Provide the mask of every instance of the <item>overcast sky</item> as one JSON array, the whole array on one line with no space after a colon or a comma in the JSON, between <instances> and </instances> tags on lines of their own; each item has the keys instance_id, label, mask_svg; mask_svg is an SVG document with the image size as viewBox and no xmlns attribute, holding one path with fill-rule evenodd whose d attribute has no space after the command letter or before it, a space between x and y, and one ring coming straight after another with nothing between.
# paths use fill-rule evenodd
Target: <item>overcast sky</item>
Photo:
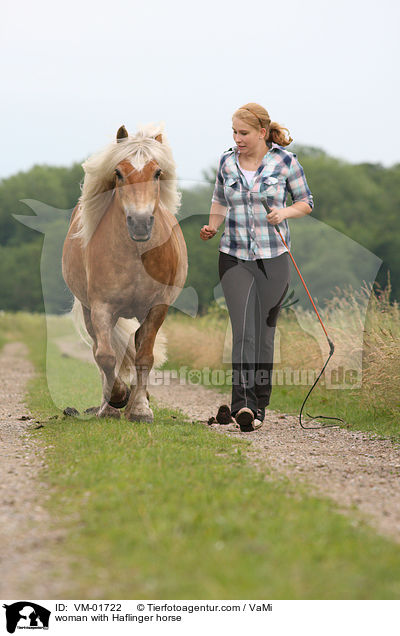
<instances>
[{"instance_id":1,"label":"overcast sky","mask_svg":"<svg viewBox=\"0 0 400 636\"><path fill-rule=\"evenodd\" d=\"M296 143L321 147L332 155L354 162L378 162L388 165L400 162L399 117L399 2L395 0L335 0L253 0L204 0L197 2L170 0L121 0L107 1L7 0L2 3L1 27L2 95L0 178L29 168L37 162L63 166L81 160L110 141L122 123L133 133L139 123L162 120L182 179L200 179L202 170L216 164L220 154L232 145L231 112L248 101L262 103L273 119L288 127Z\"/></svg>"}]
</instances>

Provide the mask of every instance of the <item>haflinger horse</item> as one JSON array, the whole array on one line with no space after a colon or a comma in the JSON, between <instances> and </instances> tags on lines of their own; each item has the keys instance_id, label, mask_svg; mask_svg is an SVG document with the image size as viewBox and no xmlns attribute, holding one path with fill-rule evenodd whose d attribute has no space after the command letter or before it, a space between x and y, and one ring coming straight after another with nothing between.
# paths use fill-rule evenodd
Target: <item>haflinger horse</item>
<instances>
[{"instance_id":1,"label":"haflinger horse","mask_svg":"<svg viewBox=\"0 0 400 636\"><path fill-rule=\"evenodd\" d=\"M115 141L103 150L89 158L83 165L85 173L81 197L72 215L69 230L64 244L62 265L64 279L75 298L73 314L82 316L82 321L92 341L94 357L102 377L103 390L102 403L95 412L98 417L120 417L120 409L126 406L125 416L128 420L151 422L154 418L148 399L147 387L149 374L154 361L156 335L166 316L169 307L177 298L185 284L187 273L187 253L185 241L176 217L180 201L172 152L160 127L151 124L141 127L135 136L130 136L124 126L119 127Z\"/></svg>"}]
</instances>

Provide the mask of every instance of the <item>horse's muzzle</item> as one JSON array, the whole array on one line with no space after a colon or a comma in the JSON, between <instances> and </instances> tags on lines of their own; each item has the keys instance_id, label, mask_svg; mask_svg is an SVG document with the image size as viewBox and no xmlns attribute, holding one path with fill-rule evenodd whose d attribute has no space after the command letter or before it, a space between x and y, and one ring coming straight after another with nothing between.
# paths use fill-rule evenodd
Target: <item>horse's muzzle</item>
<instances>
[{"instance_id":1,"label":"horse's muzzle","mask_svg":"<svg viewBox=\"0 0 400 636\"><path fill-rule=\"evenodd\" d=\"M150 239L154 222L154 216L153 215L142 218L139 218L131 216L127 216L127 225L129 234L132 240L139 242L145 242Z\"/></svg>"}]
</instances>

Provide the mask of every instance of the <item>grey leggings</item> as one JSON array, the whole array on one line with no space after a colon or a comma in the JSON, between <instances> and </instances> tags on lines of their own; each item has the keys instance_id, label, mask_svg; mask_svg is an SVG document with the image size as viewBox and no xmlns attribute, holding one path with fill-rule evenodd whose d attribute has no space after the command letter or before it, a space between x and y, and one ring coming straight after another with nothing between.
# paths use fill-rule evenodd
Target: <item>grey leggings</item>
<instances>
[{"instance_id":1,"label":"grey leggings","mask_svg":"<svg viewBox=\"0 0 400 636\"><path fill-rule=\"evenodd\" d=\"M280 308L290 284L290 268L289 253L285 252L277 257L252 261L241 260L233 256L220 252L219 259L219 274L231 321L233 338L232 347L232 397L231 410L234 415L240 408L246 406L254 411L269 404L271 392L271 381L273 362L275 329Z\"/></svg>"}]
</instances>

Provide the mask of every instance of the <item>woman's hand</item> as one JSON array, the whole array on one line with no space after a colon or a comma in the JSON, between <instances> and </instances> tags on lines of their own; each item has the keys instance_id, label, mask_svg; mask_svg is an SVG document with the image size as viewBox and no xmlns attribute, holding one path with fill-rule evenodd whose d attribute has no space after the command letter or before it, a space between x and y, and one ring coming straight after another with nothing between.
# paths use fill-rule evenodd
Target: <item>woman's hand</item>
<instances>
[{"instance_id":1,"label":"woman's hand","mask_svg":"<svg viewBox=\"0 0 400 636\"><path fill-rule=\"evenodd\" d=\"M267 221L273 225L276 225L282 222L286 217L286 208L270 208L271 210L267 215Z\"/></svg>"},{"instance_id":2,"label":"woman's hand","mask_svg":"<svg viewBox=\"0 0 400 636\"><path fill-rule=\"evenodd\" d=\"M209 225L205 225L201 228L200 233L200 238L203 240L208 240L215 236L216 232L218 231L211 226Z\"/></svg>"}]
</instances>

